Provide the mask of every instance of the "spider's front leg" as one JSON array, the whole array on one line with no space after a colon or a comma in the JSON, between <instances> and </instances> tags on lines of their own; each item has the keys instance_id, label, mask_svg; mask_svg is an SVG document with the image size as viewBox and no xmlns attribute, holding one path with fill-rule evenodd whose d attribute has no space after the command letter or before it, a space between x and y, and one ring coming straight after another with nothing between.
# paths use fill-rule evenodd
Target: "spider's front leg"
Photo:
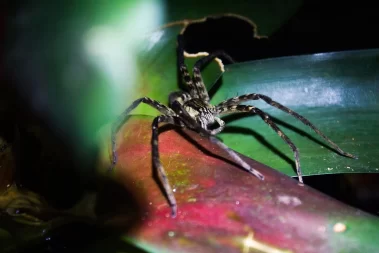
<instances>
[{"instance_id":1,"label":"spider's front leg","mask_svg":"<svg viewBox=\"0 0 379 253\"><path fill-rule=\"evenodd\" d=\"M258 171L253 168L249 165L243 160L241 158L237 153L228 147L214 136L212 133L212 131L202 128L200 124L197 123L195 119L191 117L191 116L183 107L178 101L174 101L172 105L173 110L175 111L180 118L180 120L184 122L187 127L193 130L206 137L213 143L214 143L227 152L230 157L244 169L255 176L260 180L264 180L264 176Z\"/></svg>"},{"instance_id":2,"label":"spider's front leg","mask_svg":"<svg viewBox=\"0 0 379 253\"><path fill-rule=\"evenodd\" d=\"M257 108L253 106L241 105L234 105L226 107L220 108L219 109L221 114L231 113L236 112L248 112L258 114L263 120L263 121L271 127L288 145L290 147L294 154L295 162L296 166L296 170L299 180L299 182L303 184L303 181L301 169L299 156L299 152L297 148L294 144L288 137L288 136L281 131L281 130L269 116L268 114Z\"/></svg>"},{"instance_id":3,"label":"spider's front leg","mask_svg":"<svg viewBox=\"0 0 379 253\"><path fill-rule=\"evenodd\" d=\"M134 109L141 103L144 103L153 107L159 111L163 114L167 115L172 116L176 115L174 111L168 107L158 102L147 97L143 97L134 101L118 118L112 125L111 135L112 149L112 158L111 165L109 169L109 171L113 169L117 162L116 143L116 136L120 127L125 121L129 113Z\"/></svg>"},{"instance_id":4,"label":"spider's front leg","mask_svg":"<svg viewBox=\"0 0 379 253\"><path fill-rule=\"evenodd\" d=\"M177 41L178 41L177 53L178 61L178 66L182 79L190 94L193 98L197 98L201 99L204 103L209 103L210 98L207 90L204 84L201 74L201 70L214 59L218 57L222 57L230 62L234 63L235 62L232 57L227 54L223 51L219 51L213 52L206 56L198 60L195 64L193 68L193 78L192 80L186 65L184 61L184 46L183 35L178 35Z\"/></svg>"},{"instance_id":5,"label":"spider's front leg","mask_svg":"<svg viewBox=\"0 0 379 253\"><path fill-rule=\"evenodd\" d=\"M219 127L213 130L211 130L211 134L214 135L215 135L221 132L225 127L225 122L219 118L217 117L215 117L215 121L219 124Z\"/></svg>"},{"instance_id":6,"label":"spider's front leg","mask_svg":"<svg viewBox=\"0 0 379 253\"><path fill-rule=\"evenodd\" d=\"M157 170L158 176L167 196L168 201L171 208L171 216L176 218L177 212L177 205L176 200L174 194L167 177L165 170L160 161L158 145L158 127L159 123L164 122L182 127L185 127L178 117L162 115L155 118L152 125L152 157L154 166Z\"/></svg>"},{"instance_id":7,"label":"spider's front leg","mask_svg":"<svg viewBox=\"0 0 379 253\"><path fill-rule=\"evenodd\" d=\"M293 116L312 129L320 136L329 143L342 155L352 158L357 159L357 157L349 153L344 151L335 143L331 140L324 134L313 124L307 119L285 106L273 100L268 96L261 94L252 93L243 95L226 100L218 104L216 108L221 112L226 109L232 106L236 106L243 102L251 100L257 100L261 99L268 104L281 110Z\"/></svg>"}]
</instances>

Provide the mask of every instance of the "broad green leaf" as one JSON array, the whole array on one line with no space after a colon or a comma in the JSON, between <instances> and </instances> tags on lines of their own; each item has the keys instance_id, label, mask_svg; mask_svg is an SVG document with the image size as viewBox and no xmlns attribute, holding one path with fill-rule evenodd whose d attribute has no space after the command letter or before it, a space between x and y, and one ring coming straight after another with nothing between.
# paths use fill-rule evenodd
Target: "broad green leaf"
<instances>
[{"instance_id":1,"label":"broad green leaf","mask_svg":"<svg viewBox=\"0 0 379 253\"><path fill-rule=\"evenodd\" d=\"M249 103L263 110L272 116L278 124L300 150L300 158L304 175L312 175L334 173L352 173L379 172L379 101L379 50L353 51L278 58L231 65L222 77L222 82L211 102L216 104L227 98L249 93L262 93L297 112L308 119L345 151L358 156L357 160L341 156L309 128L293 117L261 101L256 101ZM225 130L219 135L228 146L254 159L289 175L295 175L294 169L293 154L287 144L257 116L240 118L234 120L230 119Z\"/></svg>"}]
</instances>

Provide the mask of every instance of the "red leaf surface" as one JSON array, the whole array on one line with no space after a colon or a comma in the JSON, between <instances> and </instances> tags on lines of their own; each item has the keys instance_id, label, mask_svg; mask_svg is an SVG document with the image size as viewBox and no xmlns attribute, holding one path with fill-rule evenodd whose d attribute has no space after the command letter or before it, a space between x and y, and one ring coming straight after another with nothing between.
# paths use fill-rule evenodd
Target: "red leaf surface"
<instances>
[{"instance_id":1,"label":"red leaf surface","mask_svg":"<svg viewBox=\"0 0 379 253\"><path fill-rule=\"evenodd\" d=\"M144 209L140 226L126 235L137 244L150 249L174 252L339 252L355 252L359 249L367 253L378 246L375 238L378 234L378 219L375 217L337 201L309 187L300 185L297 181L264 165L243 156L244 160L254 168L260 171L265 177L265 181L260 181L234 164L225 152L205 138L191 131L179 132L168 126L162 126L159 138L159 149L161 160L175 193L178 204L178 217L170 218L170 209L157 181L153 176L151 153L151 127L152 117L132 116L120 130L117 139L118 164L115 169L114 176L136 195ZM101 165L103 169L108 168L110 159L110 131L105 131L103 155Z\"/></svg>"}]
</instances>

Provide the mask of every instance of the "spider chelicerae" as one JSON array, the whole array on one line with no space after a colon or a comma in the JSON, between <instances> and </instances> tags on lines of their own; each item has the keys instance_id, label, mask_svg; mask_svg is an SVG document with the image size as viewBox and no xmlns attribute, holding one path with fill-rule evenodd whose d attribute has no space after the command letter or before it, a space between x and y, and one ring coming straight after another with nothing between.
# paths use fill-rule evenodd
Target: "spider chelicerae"
<instances>
[{"instance_id":1,"label":"spider chelicerae","mask_svg":"<svg viewBox=\"0 0 379 253\"><path fill-rule=\"evenodd\" d=\"M158 110L162 115L158 116L153 120L152 127L152 158L154 167L157 169L159 179L162 185L171 208L171 214L174 218L177 213L177 203L163 166L160 161L158 147L158 127L159 123L168 123L183 128L187 128L207 137L212 142L216 144L228 153L229 156L245 170L255 176L260 180L264 180L264 176L241 159L239 155L214 136L219 133L224 129L225 125L224 121L219 118L219 116L232 113L251 113L259 115L263 120L267 124L287 143L294 153L297 174L301 185L303 182L299 158L299 152L297 148L287 136L280 129L267 113L254 106L246 105L241 105L241 103L251 100L263 100L268 104L281 110L293 116L311 128L329 143L341 154L348 157L357 158L351 154L345 152L336 144L327 137L307 119L297 113L266 96L261 94L251 93L231 98L224 101L215 106L209 103L210 98L202 79L201 73L201 69L217 57L222 57L232 62L234 60L223 51L216 51L198 60L193 67L193 77L191 77L184 61L184 50L183 35L178 35L177 55L178 59L178 66L182 80L187 90L174 92L169 95L169 107L159 102L147 97L143 97L136 100L123 112L112 126L111 140L112 142L112 162L110 170L117 164L116 141L116 134L130 112L141 103L149 105Z\"/></svg>"}]
</instances>

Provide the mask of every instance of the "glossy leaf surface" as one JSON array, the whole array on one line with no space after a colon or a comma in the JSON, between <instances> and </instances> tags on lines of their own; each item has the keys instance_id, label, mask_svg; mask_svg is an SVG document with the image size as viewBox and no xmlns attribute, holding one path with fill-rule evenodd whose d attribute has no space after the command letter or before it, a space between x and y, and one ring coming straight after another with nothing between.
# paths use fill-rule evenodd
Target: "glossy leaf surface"
<instances>
[{"instance_id":1,"label":"glossy leaf surface","mask_svg":"<svg viewBox=\"0 0 379 253\"><path fill-rule=\"evenodd\" d=\"M378 247L377 241L379 220L375 217L340 203L306 186L300 186L297 181L264 165L244 157L245 161L258 170L266 177L262 182L230 163L227 155L217 147L195 133L188 131L179 134L168 126L161 127L159 147L162 162L175 193L178 204L178 217L173 219L169 216L170 212L167 202L153 177L153 170L151 160L151 117L140 117L132 116L118 133L117 144L119 159L113 175L116 180L132 191L140 202L142 209L139 220L140 224L137 229L127 235L128 240L151 252L310 252L369 252ZM103 131L102 139L103 149L100 170L107 175L110 150L108 128Z\"/></svg>"},{"instance_id":2,"label":"glossy leaf surface","mask_svg":"<svg viewBox=\"0 0 379 253\"><path fill-rule=\"evenodd\" d=\"M379 172L379 73L378 50L363 50L346 52L320 54L263 60L247 63L230 65L224 74L222 82L211 102L216 104L224 99L248 93L259 93L264 94L295 111L307 118L345 151L358 156L358 160L347 158L340 155L334 150L330 148L326 142L309 128L293 117L261 101L255 101L250 103L270 114L300 150L300 157L304 175L311 175L335 173ZM292 152L285 142L258 117L238 117L234 120L229 118L230 122L220 136L228 146L248 156L289 175L295 175Z\"/></svg>"}]
</instances>

